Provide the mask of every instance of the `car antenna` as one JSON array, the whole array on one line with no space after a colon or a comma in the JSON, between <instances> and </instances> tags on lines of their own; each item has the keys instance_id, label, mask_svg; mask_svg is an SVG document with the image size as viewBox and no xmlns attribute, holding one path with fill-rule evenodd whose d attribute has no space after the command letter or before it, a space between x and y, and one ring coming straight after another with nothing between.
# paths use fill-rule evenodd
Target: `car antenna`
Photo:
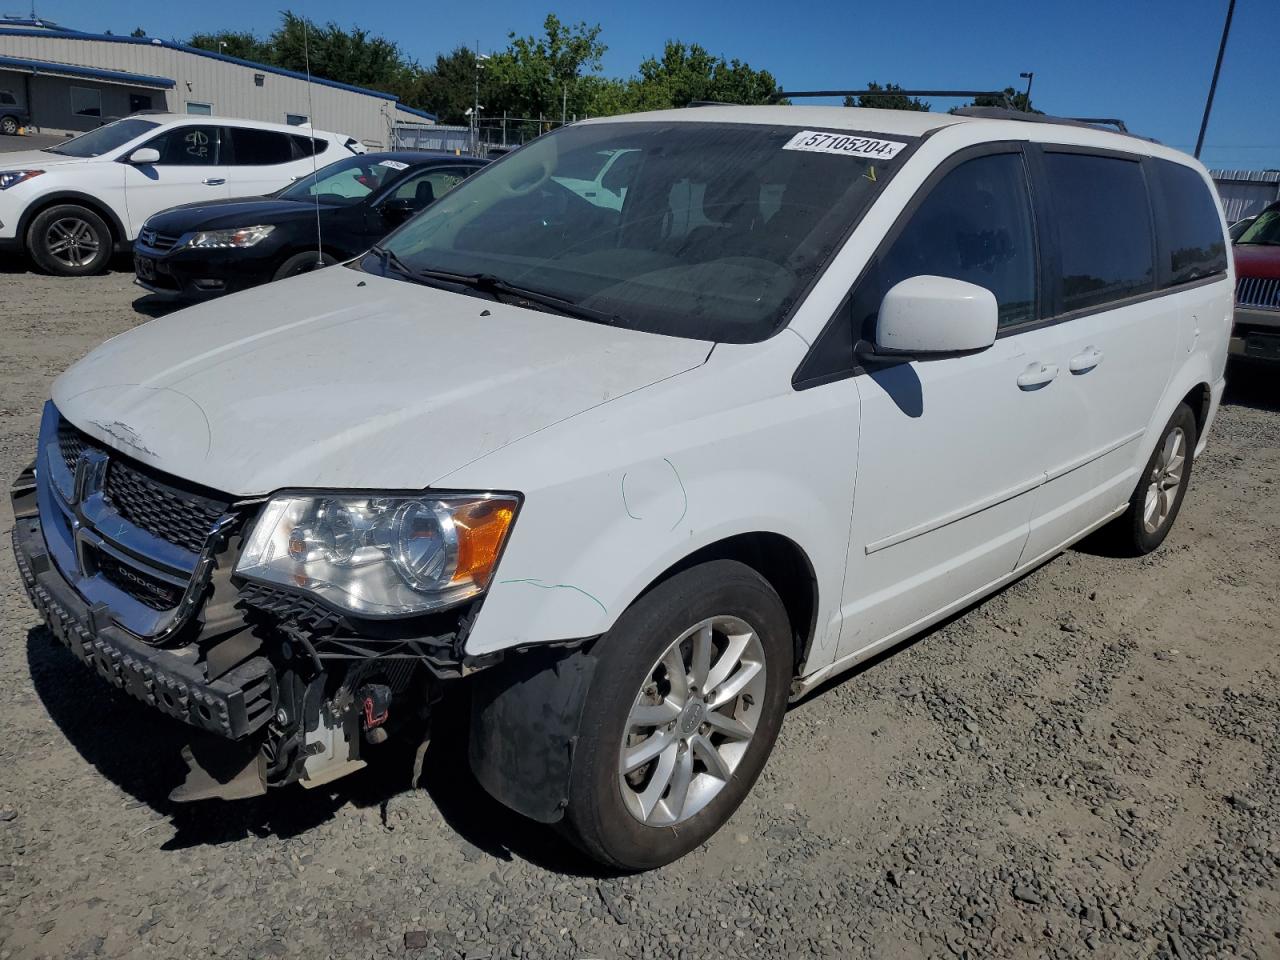
<instances>
[{"instance_id":1,"label":"car antenna","mask_svg":"<svg viewBox=\"0 0 1280 960\"><path fill-rule=\"evenodd\" d=\"M312 81L309 63L309 29L307 21L303 18L302 23L304 34L304 62L307 82L308 104L308 115L310 127L311 157L313 164L313 175L312 190L316 221L317 257L315 268L320 268L323 264L321 216L318 189L318 164L316 158L317 143L315 133L315 120L312 90Z\"/></svg>"}]
</instances>

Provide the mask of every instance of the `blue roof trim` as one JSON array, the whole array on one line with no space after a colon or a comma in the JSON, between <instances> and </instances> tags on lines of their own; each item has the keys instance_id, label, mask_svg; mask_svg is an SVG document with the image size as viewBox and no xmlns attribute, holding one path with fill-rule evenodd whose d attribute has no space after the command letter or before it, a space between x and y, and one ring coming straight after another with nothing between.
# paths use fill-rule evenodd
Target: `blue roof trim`
<instances>
[{"instance_id":1,"label":"blue roof trim","mask_svg":"<svg viewBox=\"0 0 1280 960\"><path fill-rule=\"evenodd\" d=\"M305 81L309 78L305 74L283 68L246 60L176 42L148 37L139 38L123 36L90 33L68 29L22 30L7 30L0 27L0 36L23 36L43 38L60 38L154 46L205 57L253 69L261 72L275 74ZM397 95L312 76L311 82L322 85L391 101L398 104ZM435 116L427 114L433 121Z\"/></svg>"},{"instance_id":2,"label":"blue roof trim","mask_svg":"<svg viewBox=\"0 0 1280 960\"><path fill-rule=\"evenodd\" d=\"M42 72L83 77L93 79L107 79L139 86L156 87L166 89L174 88L176 84L174 79L126 72L46 61L12 57L0 55L0 67L8 67L32 71L37 74Z\"/></svg>"},{"instance_id":3,"label":"blue roof trim","mask_svg":"<svg viewBox=\"0 0 1280 960\"><path fill-rule=\"evenodd\" d=\"M406 105L398 101L394 104L397 110L427 119L435 122L437 119L436 115L426 111Z\"/></svg>"}]
</instances>

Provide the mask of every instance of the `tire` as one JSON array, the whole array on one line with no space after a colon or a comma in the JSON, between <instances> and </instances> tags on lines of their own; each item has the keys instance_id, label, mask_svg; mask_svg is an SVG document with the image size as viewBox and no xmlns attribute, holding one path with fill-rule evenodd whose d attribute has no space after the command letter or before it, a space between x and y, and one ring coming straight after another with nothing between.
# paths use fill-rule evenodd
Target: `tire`
<instances>
[{"instance_id":1,"label":"tire","mask_svg":"<svg viewBox=\"0 0 1280 960\"><path fill-rule=\"evenodd\" d=\"M305 251L294 255L283 261L274 274L273 280L279 280L309 272L336 263L337 259L326 253L320 253L319 262L317 266L317 253L313 251Z\"/></svg>"},{"instance_id":2,"label":"tire","mask_svg":"<svg viewBox=\"0 0 1280 960\"><path fill-rule=\"evenodd\" d=\"M1144 555L1157 549L1164 541L1176 520L1191 477L1194 451L1197 440L1197 426L1194 414L1186 404L1180 404L1165 427L1146 465L1126 511L1111 524L1109 531L1119 552L1132 556Z\"/></svg>"},{"instance_id":3,"label":"tire","mask_svg":"<svg viewBox=\"0 0 1280 960\"><path fill-rule=\"evenodd\" d=\"M0 117L0 134L11 136L17 136L20 125L17 118L11 115Z\"/></svg>"},{"instance_id":4,"label":"tire","mask_svg":"<svg viewBox=\"0 0 1280 960\"><path fill-rule=\"evenodd\" d=\"M688 569L658 585L629 608L597 645L595 677L579 725L562 832L590 857L610 867L626 870L650 869L674 861L700 845L726 823L748 793L763 768L781 727L793 670L791 631L783 604L771 585L750 567L735 561L717 560ZM675 673L658 661L665 656L670 664L678 653L689 690L682 710ZM654 757L624 778L620 765L626 749L633 760L648 752ZM669 726L634 725L636 710L654 710ZM701 668L691 664L694 648L710 637L709 654ZM714 686L705 703L694 683L699 676ZM713 707L715 691L730 698Z\"/></svg>"},{"instance_id":5,"label":"tire","mask_svg":"<svg viewBox=\"0 0 1280 960\"><path fill-rule=\"evenodd\" d=\"M65 276L82 276L103 272L112 256L112 233L106 222L95 212L85 207L73 204L58 204L42 211L32 220L27 232L26 243L29 254L39 268L48 273Z\"/></svg>"}]
</instances>

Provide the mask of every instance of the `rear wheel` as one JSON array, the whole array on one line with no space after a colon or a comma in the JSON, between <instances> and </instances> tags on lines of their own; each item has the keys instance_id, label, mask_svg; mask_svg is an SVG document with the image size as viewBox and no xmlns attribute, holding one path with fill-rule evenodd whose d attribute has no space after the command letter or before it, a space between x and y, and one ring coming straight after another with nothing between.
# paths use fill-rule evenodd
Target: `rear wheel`
<instances>
[{"instance_id":1,"label":"rear wheel","mask_svg":"<svg viewBox=\"0 0 1280 960\"><path fill-rule=\"evenodd\" d=\"M1181 404L1173 414L1147 463L1125 513L1113 523L1111 531L1120 550L1135 556L1148 553L1158 548L1168 534L1178 514L1190 480L1194 451L1197 440L1197 427L1194 415L1186 404Z\"/></svg>"},{"instance_id":2,"label":"rear wheel","mask_svg":"<svg viewBox=\"0 0 1280 960\"><path fill-rule=\"evenodd\" d=\"M338 261L327 253L319 253L313 250L296 254L285 260L279 267L274 275L273 280L279 280L298 275L330 265Z\"/></svg>"},{"instance_id":3,"label":"rear wheel","mask_svg":"<svg viewBox=\"0 0 1280 960\"><path fill-rule=\"evenodd\" d=\"M27 248L32 258L41 269L50 273L67 276L81 276L99 272L106 267L112 251L112 235L106 222L96 213L86 207L66 204L54 206L40 212L31 223L27 235Z\"/></svg>"},{"instance_id":4,"label":"rear wheel","mask_svg":"<svg viewBox=\"0 0 1280 960\"><path fill-rule=\"evenodd\" d=\"M726 822L745 797L761 771L779 733L792 674L790 629L783 604L771 586L751 568L734 561L713 561L679 573L638 600L601 641L599 659L574 758L564 828L571 840L597 861L624 869L647 869L669 863L703 843Z\"/></svg>"},{"instance_id":5,"label":"rear wheel","mask_svg":"<svg viewBox=\"0 0 1280 960\"><path fill-rule=\"evenodd\" d=\"M19 124L17 118L9 115L0 118L0 134L11 136L17 135L19 128Z\"/></svg>"}]
</instances>

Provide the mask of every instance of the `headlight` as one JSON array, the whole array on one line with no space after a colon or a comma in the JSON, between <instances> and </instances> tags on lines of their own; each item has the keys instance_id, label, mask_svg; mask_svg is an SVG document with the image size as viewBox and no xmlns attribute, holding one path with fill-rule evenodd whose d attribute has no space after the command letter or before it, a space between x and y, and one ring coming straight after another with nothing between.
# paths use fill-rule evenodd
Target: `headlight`
<instances>
[{"instance_id":1,"label":"headlight","mask_svg":"<svg viewBox=\"0 0 1280 960\"><path fill-rule=\"evenodd\" d=\"M310 591L335 606L363 616L400 616L427 612L473 597L486 589L519 505L512 495L471 494L442 496L288 495L270 500L255 524L236 567L236 573L252 579Z\"/></svg>"},{"instance_id":2,"label":"headlight","mask_svg":"<svg viewBox=\"0 0 1280 960\"><path fill-rule=\"evenodd\" d=\"M12 170L0 171L0 190L4 190L43 174L46 171L35 169L26 169L22 170Z\"/></svg>"},{"instance_id":3,"label":"headlight","mask_svg":"<svg viewBox=\"0 0 1280 960\"><path fill-rule=\"evenodd\" d=\"M252 247L271 234L276 228L272 225L258 225L246 227L197 232L187 241L186 246L201 248L241 248Z\"/></svg>"}]
</instances>

